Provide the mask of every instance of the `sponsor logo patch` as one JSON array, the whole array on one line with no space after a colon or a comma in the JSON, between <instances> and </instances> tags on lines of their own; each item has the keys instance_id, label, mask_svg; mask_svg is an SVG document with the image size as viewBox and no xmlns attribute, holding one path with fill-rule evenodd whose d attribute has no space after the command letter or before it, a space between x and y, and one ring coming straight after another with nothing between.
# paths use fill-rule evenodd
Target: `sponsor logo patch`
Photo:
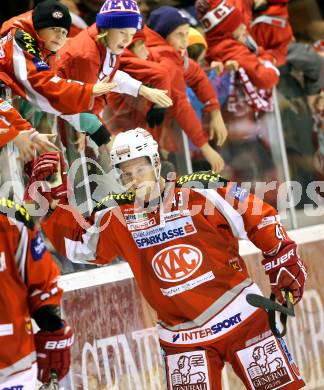
<instances>
[{"instance_id":1,"label":"sponsor logo patch","mask_svg":"<svg viewBox=\"0 0 324 390\"><path fill-rule=\"evenodd\" d=\"M138 248L145 248L150 247L174 240L178 238L190 235L196 233L196 229L194 225L191 217L184 217L171 222L167 222L164 227L160 226L154 227L143 231L135 232L131 233L134 240Z\"/></svg>"},{"instance_id":2,"label":"sponsor logo patch","mask_svg":"<svg viewBox=\"0 0 324 390\"><path fill-rule=\"evenodd\" d=\"M170 297L184 292L192 289L202 284L211 280L215 279L215 277L212 271L209 272L204 274L198 277L183 284L172 287L165 289L161 288L161 291L164 296L166 296Z\"/></svg>"},{"instance_id":3,"label":"sponsor logo patch","mask_svg":"<svg viewBox=\"0 0 324 390\"><path fill-rule=\"evenodd\" d=\"M211 326L202 328L197 330L181 332L179 341L185 342L192 341L199 341L222 332L227 329L229 329L238 324L242 321L241 317L241 313L237 313L237 314L217 323L211 324Z\"/></svg>"},{"instance_id":4,"label":"sponsor logo patch","mask_svg":"<svg viewBox=\"0 0 324 390\"><path fill-rule=\"evenodd\" d=\"M5 112L11 109L13 107L6 101L4 101L0 103L0 110L4 112Z\"/></svg>"},{"instance_id":5,"label":"sponsor logo patch","mask_svg":"<svg viewBox=\"0 0 324 390\"><path fill-rule=\"evenodd\" d=\"M127 227L129 231L143 230L156 225L156 220L154 217L146 221L140 221L132 223L127 223Z\"/></svg>"},{"instance_id":6,"label":"sponsor logo patch","mask_svg":"<svg viewBox=\"0 0 324 390\"><path fill-rule=\"evenodd\" d=\"M141 212L143 213L124 214L124 216L126 223L130 223L143 221L148 220L148 216L146 212Z\"/></svg>"},{"instance_id":7,"label":"sponsor logo patch","mask_svg":"<svg viewBox=\"0 0 324 390\"><path fill-rule=\"evenodd\" d=\"M277 389L285 386L294 381L282 352L274 336L272 336L257 344L240 351L237 354L244 368L248 380L252 388L256 390L260 390Z\"/></svg>"},{"instance_id":8,"label":"sponsor logo patch","mask_svg":"<svg viewBox=\"0 0 324 390\"><path fill-rule=\"evenodd\" d=\"M186 352L167 356L166 358L168 369L168 381L170 390L210 390L209 378L208 373L208 368L205 351L195 351L191 352Z\"/></svg>"},{"instance_id":9,"label":"sponsor logo patch","mask_svg":"<svg viewBox=\"0 0 324 390\"><path fill-rule=\"evenodd\" d=\"M46 247L41 237L39 232L38 231L35 238L31 240L31 253L34 260L36 260L36 261L41 259L43 255L46 250Z\"/></svg>"},{"instance_id":10,"label":"sponsor logo patch","mask_svg":"<svg viewBox=\"0 0 324 390\"><path fill-rule=\"evenodd\" d=\"M249 192L245 189L236 184L234 184L231 188L229 192L230 195L234 198L239 201L245 201L249 194Z\"/></svg>"},{"instance_id":11,"label":"sponsor logo patch","mask_svg":"<svg viewBox=\"0 0 324 390\"><path fill-rule=\"evenodd\" d=\"M44 61L39 58L35 57L34 57L32 61L34 64L38 72L39 71L44 71L49 69L49 65Z\"/></svg>"},{"instance_id":12,"label":"sponsor logo patch","mask_svg":"<svg viewBox=\"0 0 324 390\"><path fill-rule=\"evenodd\" d=\"M165 248L158 252L154 257L152 261L152 267L157 277L161 280L169 282L176 282L187 278L193 274L202 264L203 256L199 248L189 245L180 244Z\"/></svg>"}]
</instances>

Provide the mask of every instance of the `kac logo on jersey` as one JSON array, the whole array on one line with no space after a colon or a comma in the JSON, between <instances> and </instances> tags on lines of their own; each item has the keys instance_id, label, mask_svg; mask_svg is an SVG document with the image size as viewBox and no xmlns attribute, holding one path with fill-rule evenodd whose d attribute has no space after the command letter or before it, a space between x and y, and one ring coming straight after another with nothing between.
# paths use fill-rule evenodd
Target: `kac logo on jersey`
<instances>
[{"instance_id":1,"label":"kac logo on jersey","mask_svg":"<svg viewBox=\"0 0 324 390\"><path fill-rule=\"evenodd\" d=\"M44 61L37 57L34 57L33 60L32 60L37 70L37 71L41 71L48 70L49 69L49 65Z\"/></svg>"},{"instance_id":2,"label":"kac logo on jersey","mask_svg":"<svg viewBox=\"0 0 324 390\"><path fill-rule=\"evenodd\" d=\"M41 237L39 232L38 231L35 238L31 240L31 253L34 260L36 260L36 261L41 259L46 249L46 247Z\"/></svg>"},{"instance_id":3,"label":"kac logo on jersey","mask_svg":"<svg viewBox=\"0 0 324 390\"><path fill-rule=\"evenodd\" d=\"M196 247L189 245L179 244L164 249L158 252L154 257L152 261L152 267L157 277L161 280L169 282L173 282L180 281L189 277L201 266L203 258L201 251Z\"/></svg>"}]
</instances>

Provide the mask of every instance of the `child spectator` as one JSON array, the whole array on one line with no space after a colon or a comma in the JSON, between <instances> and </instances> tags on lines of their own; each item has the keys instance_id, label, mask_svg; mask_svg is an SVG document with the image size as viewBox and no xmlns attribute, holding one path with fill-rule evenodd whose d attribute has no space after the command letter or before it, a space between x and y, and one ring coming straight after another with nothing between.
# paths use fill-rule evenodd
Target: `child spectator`
<instances>
[{"instance_id":1,"label":"child spectator","mask_svg":"<svg viewBox=\"0 0 324 390\"><path fill-rule=\"evenodd\" d=\"M219 107L218 99L215 91L209 82L207 77L199 65L189 58L186 51L188 43L189 28L190 28L188 20L180 11L173 7L164 6L157 9L152 12L144 29L145 34L147 38L147 44L150 50L150 58L159 63L169 71L171 82L171 96L174 102L174 106L167 112L165 126L170 127L173 118L177 121L178 125L184 130L195 145L199 147L204 157L209 163L214 170L218 171L222 169L224 164L223 159L208 143L208 135L204 131L201 123L197 117L186 95L186 84L192 88L195 92L200 101L204 104L206 113L210 114L209 131L209 139L216 139L218 145L222 145L227 137L227 132Z\"/></svg>"},{"instance_id":2,"label":"child spectator","mask_svg":"<svg viewBox=\"0 0 324 390\"><path fill-rule=\"evenodd\" d=\"M131 42L137 30L141 28L142 19L136 2L132 0L128 2L107 0L102 7L96 18L96 23L84 30L76 36L70 39L65 46L60 52L60 58L57 63L58 70L58 74L64 77L91 83L108 78L115 83L115 87L111 91L123 94L127 94L136 97L141 96L150 101L163 107L167 107L171 105L172 101L167 95L167 91L148 87L119 69L120 56L126 48ZM108 102L108 96L104 96L97 98L91 111L95 114L100 117L104 108ZM82 116L77 115L63 117L75 128L81 131L84 125ZM98 127L101 123L97 118Z\"/></svg>"},{"instance_id":3,"label":"child spectator","mask_svg":"<svg viewBox=\"0 0 324 390\"><path fill-rule=\"evenodd\" d=\"M48 63L48 57L61 48L64 44L71 25L71 19L68 9L62 4L54 0L46 0L36 6L34 10L13 18L3 24L1 30L3 51L0 58L0 71L6 73L11 79L9 86L13 93L20 96L44 111L59 115L63 113L70 114L88 110L91 106L93 97L109 92L112 86L106 82L87 84L62 79L54 74Z\"/></svg>"},{"instance_id":4,"label":"child spectator","mask_svg":"<svg viewBox=\"0 0 324 390\"><path fill-rule=\"evenodd\" d=\"M266 53L263 53L258 56L258 48L254 41L247 32L247 28L243 22L242 13L227 1L215 0L197 0L196 5L199 19L206 33L206 39L208 44L207 59L209 62L214 61L219 61L224 63L225 67L230 70L238 70L239 67L243 68L253 85L258 89L270 89L279 82L279 72L267 59Z\"/></svg>"}]
</instances>

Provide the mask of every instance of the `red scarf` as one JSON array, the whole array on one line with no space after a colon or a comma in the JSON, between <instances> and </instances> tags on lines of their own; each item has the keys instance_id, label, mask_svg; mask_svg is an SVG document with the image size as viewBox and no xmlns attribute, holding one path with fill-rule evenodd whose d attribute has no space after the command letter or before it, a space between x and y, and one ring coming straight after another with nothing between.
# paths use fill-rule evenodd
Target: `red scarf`
<instances>
[{"instance_id":1,"label":"red scarf","mask_svg":"<svg viewBox=\"0 0 324 390\"><path fill-rule=\"evenodd\" d=\"M264 111L269 112L273 111L273 107L272 90L268 90L258 89L253 85L244 69L240 67L237 72L231 72L230 91L227 106L229 112L236 112L241 111L244 105L247 104L256 112Z\"/></svg>"}]
</instances>

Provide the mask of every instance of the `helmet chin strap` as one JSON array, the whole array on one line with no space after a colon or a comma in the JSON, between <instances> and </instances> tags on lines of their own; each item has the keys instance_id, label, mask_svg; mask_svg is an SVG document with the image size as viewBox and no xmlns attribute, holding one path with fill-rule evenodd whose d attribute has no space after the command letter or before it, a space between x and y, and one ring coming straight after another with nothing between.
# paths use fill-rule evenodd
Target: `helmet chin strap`
<instances>
[{"instance_id":1,"label":"helmet chin strap","mask_svg":"<svg viewBox=\"0 0 324 390\"><path fill-rule=\"evenodd\" d=\"M165 227L166 223L164 213L164 208L162 194L160 182L161 176L161 164L159 161L158 167L154 167L155 176L157 181L158 188L159 194L160 215L160 225L161 227Z\"/></svg>"}]
</instances>

